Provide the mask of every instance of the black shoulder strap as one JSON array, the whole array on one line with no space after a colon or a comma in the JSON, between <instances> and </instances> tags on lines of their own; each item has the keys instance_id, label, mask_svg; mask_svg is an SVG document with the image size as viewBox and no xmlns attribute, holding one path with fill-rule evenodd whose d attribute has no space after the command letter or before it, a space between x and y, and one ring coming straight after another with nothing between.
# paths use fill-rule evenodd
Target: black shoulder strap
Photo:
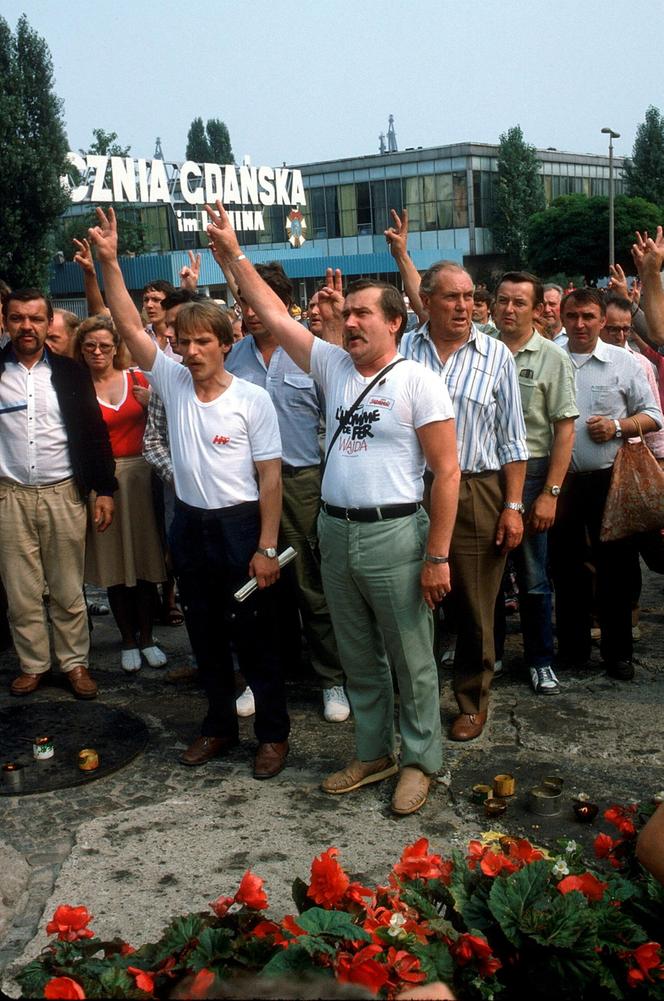
<instances>
[{"instance_id":1,"label":"black shoulder strap","mask_svg":"<svg viewBox=\"0 0 664 1001\"><path fill-rule=\"evenodd\" d=\"M377 383L393 368L401 362L406 361L404 357L399 357L388 365L378 373L368 386L367 385L349 409L344 413L343 418L339 420L337 428L329 444L323 463L323 469L329 458L332 448L340 434L344 425L361 404L365 398Z\"/></svg>"}]
</instances>

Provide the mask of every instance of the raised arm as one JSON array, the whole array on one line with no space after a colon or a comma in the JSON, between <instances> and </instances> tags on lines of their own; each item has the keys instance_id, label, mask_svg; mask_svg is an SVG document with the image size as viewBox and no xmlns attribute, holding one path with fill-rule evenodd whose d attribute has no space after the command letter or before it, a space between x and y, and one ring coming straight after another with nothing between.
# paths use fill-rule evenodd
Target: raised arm
<instances>
[{"instance_id":1,"label":"raised arm","mask_svg":"<svg viewBox=\"0 0 664 1001\"><path fill-rule=\"evenodd\" d=\"M108 315L110 311L104 301L99 287L91 249L89 241L85 239L80 241L74 237L73 242L76 247L77 251L73 259L82 269L87 308L89 316L100 315Z\"/></svg>"},{"instance_id":2,"label":"raised arm","mask_svg":"<svg viewBox=\"0 0 664 1001\"><path fill-rule=\"evenodd\" d=\"M649 340L659 346L664 345L664 291L661 281L661 270L664 263L664 237L662 227L658 226L654 241L647 233L636 233L636 241L632 248L632 254L641 279L643 295L642 304L648 327Z\"/></svg>"},{"instance_id":3,"label":"raised arm","mask_svg":"<svg viewBox=\"0 0 664 1001\"><path fill-rule=\"evenodd\" d=\"M344 325L343 314L344 296L343 292L342 273L340 269L326 268L325 287L318 291L318 304L322 325L322 339L327 342L343 346L343 331Z\"/></svg>"},{"instance_id":4,"label":"raised arm","mask_svg":"<svg viewBox=\"0 0 664 1001\"><path fill-rule=\"evenodd\" d=\"M298 366L306 372L310 371L310 361L314 336L284 310L283 303L268 285L262 280L241 250L235 232L221 203L216 201L217 211L206 204L205 209L212 221L207 230L215 258L226 275L232 273L241 291L242 299L248 303L265 326Z\"/></svg>"},{"instance_id":5,"label":"raised arm","mask_svg":"<svg viewBox=\"0 0 664 1001\"><path fill-rule=\"evenodd\" d=\"M117 225L114 209L110 206L107 214L100 208L96 209L99 225L89 230L89 238L96 248L101 267L108 304L118 332L125 342L132 356L140 367L147 371L151 370L156 356L157 346L143 328L140 315L127 290L117 257Z\"/></svg>"},{"instance_id":6,"label":"raised arm","mask_svg":"<svg viewBox=\"0 0 664 1001\"><path fill-rule=\"evenodd\" d=\"M384 233L389 249L399 269L405 290L411 305L422 324L428 321L429 315L423 304L419 294L420 276L407 252L408 222L408 210L404 209L401 218L395 209L390 209L393 223Z\"/></svg>"},{"instance_id":7,"label":"raised arm","mask_svg":"<svg viewBox=\"0 0 664 1001\"><path fill-rule=\"evenodd\" d=\"M181 288L194 292L196 291L200 275L201 261L201 257L200 253L196 254L190 250L188 251L189 261L189 265L184 265L180 271L180 284Z\"/></svg>"}]
</instances>

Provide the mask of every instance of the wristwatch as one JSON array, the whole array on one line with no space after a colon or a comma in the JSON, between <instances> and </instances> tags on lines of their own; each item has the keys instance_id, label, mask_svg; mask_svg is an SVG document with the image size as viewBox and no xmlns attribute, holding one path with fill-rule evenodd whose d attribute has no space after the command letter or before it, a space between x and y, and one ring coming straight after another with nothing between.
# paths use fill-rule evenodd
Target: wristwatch
<instances>
[{"instance_id":1,"label":"wristwatch","mask_svg":"<svg viewBox=\"0 0 664 1001\"><path fill-rule=\"evenodd\" d=\"M561 492L561 487L558 485L553 485L545 484L542 488L542 492L550 494L554 497L558 497Z\"/></svg>"},{"instance_id":2,"label":"wristwatch","mask_svg":"<svg viewBox=\"0 0 664 1001\"><path fill-rule=\"evenodd\" d=\"M257 547L256 552L261 555L267 558L272 559L277 558L278 554L277 549L273 547L269 547L265 548Z\"/></svg>"},{"instance_id":3,"label":"wristwatch","mask_svg":"<svg viewBox=\"0 0 664 1001\"><path fill-rule=\"evenodd\" d=\"M503 507L506 510L511 510L516 511L523 515L525 512L525 508L523 504L519 502L504 502Z\"/></svg>"},{"instance_id":4,"label":"wristwatch","mask_svg":"<svg viewBox=\"0 0 664 1001\"><path fill-rule=\"evenodd\" d=\"M446 564L450 561L448 556L436 556L425 552L424 561L429 562L435 564Z\"/></svg>"},{"instance_id":5,"label":"wristwatch","mask_svg":"<svg viewBox=\"0 0 664 1001\"><path fill-rule=\"evenodd\" d=\"M615 431L614 437L618 439L622 438L623 434L622 429L620 423L618 419L614 419Z\"/></svg>"}]
</instances>

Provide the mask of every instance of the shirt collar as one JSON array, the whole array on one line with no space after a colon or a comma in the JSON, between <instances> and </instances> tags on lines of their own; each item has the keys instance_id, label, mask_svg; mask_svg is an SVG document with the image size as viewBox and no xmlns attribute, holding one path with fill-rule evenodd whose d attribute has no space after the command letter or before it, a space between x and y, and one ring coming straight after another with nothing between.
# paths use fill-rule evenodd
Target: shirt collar
<instances>
[{"instance_id":1,"label":"shirt collar","mask_svg":"<svg viewBox=\"0 0 664 1001\"><path fill-rule=\"evenodd\" d=\"M611 362L611 353L610 346L605 343L599 336L592 352L588 353L591 357L595 358L601 362ZM569 340L564 348L571 356L574 352L571 349Z\"/></svg>"},{"instance_id":2,"label":"shirt collar","mask_svg":"<svg viewBox=\"0 0 664 1001\"><path fill-rule=\"evenodd\" d=\"M487 339L489 335L485 334L472 322L468 339L463 346L467 344L471 345L483 355L486 355L488 351ZM430 343L434 352L436 349L430 334L430 326L428 321L416 330L413 339L418 338Z\"/></svg>"}]
</instances>

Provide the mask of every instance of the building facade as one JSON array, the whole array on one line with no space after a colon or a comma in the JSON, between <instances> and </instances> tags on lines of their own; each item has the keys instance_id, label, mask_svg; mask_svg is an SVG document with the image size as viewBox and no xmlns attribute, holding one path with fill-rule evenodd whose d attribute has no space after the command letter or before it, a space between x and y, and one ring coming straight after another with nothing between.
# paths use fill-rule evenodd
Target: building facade
<instances>
[{"instance_id":1,"label":"building facade","mask_svg":"<svg viewBox=\"0 0 664 1001\"><path fill-rule=\"evenodd\" d=\"M472 273L484 273L496 259L490 228L496 198L498 146L469 143L461 143L439 147L411 149L295 166L302 174L307 205L301 205L303 244L294 247L287 241L288 206L270 205L263 208L260 228L239 232L244 251L254 263L279 260L294 283L300 304L304 306L329 267L341 268L346 277L371 276L394 281L399 277L382 233L390 224L390 209L409 209L409 252L420 271L443 257L466 265ZM139 291L150 279L163 278L177 284L188 249L200 250L202 257L201 282L214 295L225 295L224 278L207 249L200 207L187 204L178 193L179 163L165 164L173 197L171 204L140 204L130 209L130 216L141 229L147 253L121 259L128 288ZM565 153L549 149L537 151L547 204L564 194L608 195L609 163L607 156ZM66 300L69 307L81 312L82 277L76 264L66 261L53 264L51 290L54 298ZM72 205L63 218L63 234L69 231L76 215L90 216L91 205ZM622 158L614 158L615 194L623 192Z\"/></svg>"}]
</instances>

